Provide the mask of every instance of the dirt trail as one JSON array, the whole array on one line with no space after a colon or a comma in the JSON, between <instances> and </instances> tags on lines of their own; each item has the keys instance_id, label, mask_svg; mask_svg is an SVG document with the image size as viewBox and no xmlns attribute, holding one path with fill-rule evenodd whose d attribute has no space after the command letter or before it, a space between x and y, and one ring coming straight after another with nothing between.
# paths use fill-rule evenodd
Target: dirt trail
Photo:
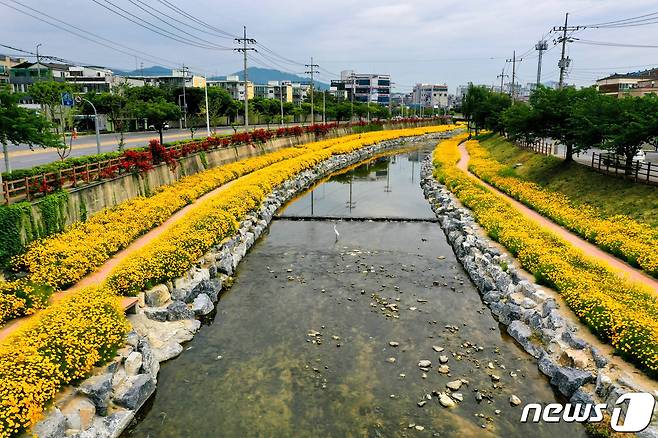
<instances>
[{"instance_id":1,"label":"dirt trail","mask_svg":"<svg viewBox=\"0 0 658 438\"><path fill-rule=\"evenodd\" d=\"M527 217L538 223L542 227L557 235L588 255L594 257L608 265L612 270L631 281L649 286L658 295L658 280L652 277L644 272L617 258L548 219L525 205L480 179L468 170L468 165L470 157L464 143L459 146L460 158L457 167L462 170L488 188L501 196L514 207L522 212Z\"/></svg>"}]
</instances>

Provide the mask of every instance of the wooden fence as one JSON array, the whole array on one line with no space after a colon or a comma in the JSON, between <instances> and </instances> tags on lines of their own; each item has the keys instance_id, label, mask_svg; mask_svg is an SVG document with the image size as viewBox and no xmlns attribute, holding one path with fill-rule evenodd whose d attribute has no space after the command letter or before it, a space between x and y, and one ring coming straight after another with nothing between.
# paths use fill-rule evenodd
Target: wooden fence
<instances>
[{"instance_id":1,"label":"wooden fence","mask_svg":"<svg viewBox=\"0 0 658 438\"><path fill-rule=\"evenodd\" d=\"M629 166L627 166L625 158L614 154L604 154L592 152L591 167L600 172L621 176L642 183L658 185L658 164L647 162L635 161Z\"/></svg>"}]
</instances>

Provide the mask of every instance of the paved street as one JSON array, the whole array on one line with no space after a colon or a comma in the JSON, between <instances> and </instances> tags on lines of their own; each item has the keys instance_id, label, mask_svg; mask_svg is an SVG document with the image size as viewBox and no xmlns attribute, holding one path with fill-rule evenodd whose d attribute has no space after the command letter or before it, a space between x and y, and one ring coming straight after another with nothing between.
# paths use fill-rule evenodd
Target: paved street
<instances>
[{"instance_id":1,"label":"paved street","mask_svg":"<svg viewBox=\"0 0 658 438\"><path fill-rule=\"evenodd\" d=\"M26 145L9 145L10 165L13 170L28 168L58 160L59 156L53 148L45 149L37 148L33 151ZM96 154L96 140L95 135L83 135L74 140L71 153L71 157ZM153 131L124 133L125 148L132 148L146 145L151 138L158 138L158 133ZM118 133L100 134L102 152L108 152L117 150L118 144ZM164 133L163 137L165 142L181 140L190 138L190 131L185 129L170 129ZM232 127L222 127L217 129L217 134L230 134L234 132ZM195 131L195 138L203 138L206 134L205 127ZM0 171L5 171L4 160L0 160ZM249 128L266 128L266 125L256 125ZM270 125L271 128L275 128L279 125ZM238 131L244 130L240 127Z\"/></svg>"}]
</instances>

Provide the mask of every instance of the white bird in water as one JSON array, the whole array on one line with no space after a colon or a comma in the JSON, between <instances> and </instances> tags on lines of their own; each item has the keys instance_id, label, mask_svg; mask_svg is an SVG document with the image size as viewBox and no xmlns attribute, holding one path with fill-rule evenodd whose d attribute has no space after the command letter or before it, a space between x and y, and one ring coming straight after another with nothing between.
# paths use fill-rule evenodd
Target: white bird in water
<instances>
[{"instance_id":1,"label":"white bird in water","mask_svg":"<svg viewBox=\"0 0 658 438\"><path fill-rule=\"evenodd\" d=\"M340 235L338 231L335 222L333 226L333 227L336 237L336 243L339 239Z\"/></svg>"}]
</instances>

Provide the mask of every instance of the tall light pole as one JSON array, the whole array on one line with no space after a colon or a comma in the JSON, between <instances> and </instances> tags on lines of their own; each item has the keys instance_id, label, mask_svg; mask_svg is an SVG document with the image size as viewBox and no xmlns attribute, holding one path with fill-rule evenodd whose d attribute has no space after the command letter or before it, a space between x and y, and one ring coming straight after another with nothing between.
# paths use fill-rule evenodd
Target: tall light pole
<instances>
[{"instance_id":1,"label":"tall light pole","mask_svg":"<svg viewBox=\"0 0 658 438\"><path fill-rule=\"evenodd\" d=\"M323 90L323 124L326 124L326 90Z\"/></svg>"},{"instance_id":2,"label":"tall light pole","mask_svg":"<svg viewBox=\"0 0 658 438\"><path fill-rule=\"evenodd\" d=\"M87 102L92 108L94 112L95 130L97 149L97 154L100 154L101 152L100 138L99 129L98 116L97 111L93 103L87 99L80 96L76 96L75 99L76 102L80 103L83 101Z\"/></svg>"},{"instance_id":3,"label":"tall light pole","mask_svg":"<svg viewBox=\"0 0 658 438\"><path fill-rule=\"evenodd\" d=\"M207 84L207 79L208 78L204 77L204 88L205 100L206 114L206 118L207 136L210 137L211 135L210 127L209 112L209 106Z\"/></svg>"},{"instance_id":4,"label":"tall light pole","mask_svg":"<svg viewBox=\"0 0 658 438\"><path fill-rule=\"evenodd\" d=\"M537 79L536 84L537 88L540 86L541 82L541 76L542 60L543 52L547 50L548 48L548 44L546 40L541 40L535 45L535 49L539 52L538 56L538 60Z\"/></svg>"}]
</instances>

